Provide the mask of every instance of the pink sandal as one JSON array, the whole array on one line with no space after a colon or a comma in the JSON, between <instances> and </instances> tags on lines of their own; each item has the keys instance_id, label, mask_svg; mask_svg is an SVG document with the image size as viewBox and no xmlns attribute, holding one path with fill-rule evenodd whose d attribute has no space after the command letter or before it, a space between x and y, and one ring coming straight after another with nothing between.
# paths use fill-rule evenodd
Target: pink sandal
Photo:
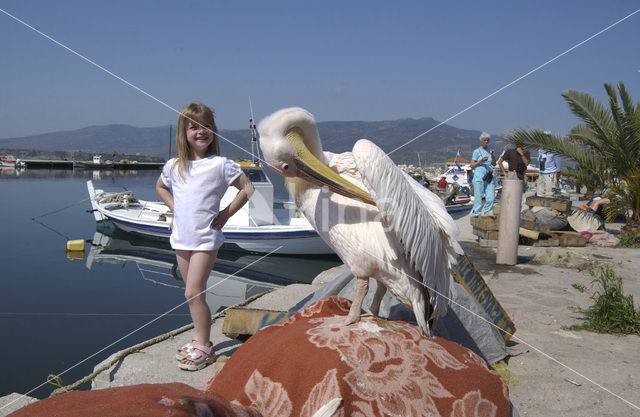
<instances>
[{"instance_id":1,"label":"pink sandal","mask_svg":"<svg viewBox=\"0 0 640 417\"><path fill-rule=\"evenodd\" d=\"M176 360L181 361L185 358L187 357L187 355L193 351L193 343L195 343L195 340L191 340L193 341L187 343L181 347L178 351L175 356Z\"/></svg>"},{"instance_id":2,"label":"pink sandal","mask_svg":"<svg viewBox=\"0 0 640 417\"><path fill-rule=\"evenodd\" d=\"M213 345L207 346L202 345L194 340L191 343L192 349L182 360L178 365L178 368L189 371L196 371L202 369L215 361L215 357L213 353ZM184 363L188 361L193 363Z\"/></svg>"}]
</instances>

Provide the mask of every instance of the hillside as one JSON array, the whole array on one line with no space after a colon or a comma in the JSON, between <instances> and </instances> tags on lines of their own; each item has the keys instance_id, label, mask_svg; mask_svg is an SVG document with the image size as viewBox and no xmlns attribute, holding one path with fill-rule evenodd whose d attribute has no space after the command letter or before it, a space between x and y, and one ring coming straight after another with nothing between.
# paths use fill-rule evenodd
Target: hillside
<instances>
[{"instance_id":1,"label":"hillside","mask_svg":"<svg viewBox=\"0 0 640 417\"><path fill-rule=\"evenodd\" d=\"M169 149L169 126L143 128L120 124L102 126L90 126L76 130L55 132L25 137L0 139L0 149L33 149L41 151L77 151L101 153L138 154L167 158ZM350 150L356 140L362 138L370 139L388 153L436 126L438 122L431 118L412 119L408 118L389 121L368 122L360 121L338 122L319 122L318 127L323 143L324 149L334 152L342 152ZM443 125L397 150L390 155L396 163L417 164L419 155L423 165L438 163L455 156L459 149L462 157L469 159L473 150L479 145L478 138L480 131L459 129L448 125ZM247 128L240 130L220 130L221 135L232 143L221 139L221 151L223 155L236 159L249 158L249 154L241 149L250 150L250 134ZM493 136L492 146L499 152L503 146L501 137ZM172 153L175 153L175 130L172 131Z\"/></svg>"}]
</instances>

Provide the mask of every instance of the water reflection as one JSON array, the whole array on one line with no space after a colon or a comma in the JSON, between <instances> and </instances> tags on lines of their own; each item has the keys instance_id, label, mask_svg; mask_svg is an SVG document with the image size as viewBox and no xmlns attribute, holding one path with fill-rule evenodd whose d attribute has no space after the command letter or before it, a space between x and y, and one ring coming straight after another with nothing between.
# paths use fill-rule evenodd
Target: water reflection
<instances>
[{"instance_id":1,"label":"water reflection","mask_svg":"<svg viewBox=\"0 0 640 417\"><path fill-rule=\"evenodd\" d=\"M21 178L41 179L60 178L72 178L102 180L112 178L126 177L155 176L159 175L159 170L114 169L92 170L78 169L48 168L28 169L21 167L0 167L0 176L2 179Z\"/></svg>"},{"instance_id":2,"label":"water reflection","mask_svg":"<svg viewBox=\"0 0 640 417\"><path fill-rule=\"evenodd\" d=\"M213 312L221 310L262 292L298 282L310 283L317 274L341 263L336 256L315 257L309 258L303 257L267 256L241 251L230 250L222 248L219 253L207 283L206 300ZM95 263L104 263L118 264L135 263L141 278L153 284L183 289L184 285L177 267L175 253L166 242L151 240L120 231L110 221L96 223L96 229L86 261L86 266L90 271Z\"/></svg>"}]
</instances>

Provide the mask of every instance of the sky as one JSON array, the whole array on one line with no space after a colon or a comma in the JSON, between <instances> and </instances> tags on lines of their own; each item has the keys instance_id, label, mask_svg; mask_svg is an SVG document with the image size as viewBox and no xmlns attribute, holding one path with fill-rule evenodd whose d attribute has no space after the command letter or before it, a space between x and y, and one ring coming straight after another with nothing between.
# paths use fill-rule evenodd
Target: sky
<instances>
[{"instance_id":1,"label":"sky","mask_svg":"<svg viewBox=\"0 0 640 417\"><path fill-rule=\"evenodd\" d=\"M0 139L117 123L146 127L176 124L176 109L196 100L214 108L219 129L247 128L251 101L256 121L281 108L292 106L306 107L320 121L373 121L428 117L443 121L463 112L446 123L455 127L501 134L515 128L534 127L565 135L579 121L569 110L560 93L569 89L591 93L597 100L606 101L604 83L624 82L636 103L640 98L640 11L498 93L491 94L627 16L640 9L638 1L382 1L127 1L63 1L0 0ZM10 17L7 12L149 94L145 95Z\"/></svg>"}]
</instances>

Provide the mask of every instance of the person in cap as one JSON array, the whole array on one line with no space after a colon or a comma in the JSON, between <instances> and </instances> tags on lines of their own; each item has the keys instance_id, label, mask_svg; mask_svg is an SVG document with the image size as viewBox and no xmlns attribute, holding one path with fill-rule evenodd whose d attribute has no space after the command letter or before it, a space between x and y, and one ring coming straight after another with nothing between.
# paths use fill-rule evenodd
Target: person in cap
<instances>
[{"instance_id":1,"label":"person in cap","mask_svg":"<svg viewBox=\"0 0 640 417\"><path fill-rule=\"evenodd\" d=\"M485 200L484 207L484 215L493 215L493 209L495 193L495 185L493 179L493 167L496 163L495 158L494 151L488 149L490 140L490 133L483 132L479 137L481 144L473 153L470 165L474 171L472 184L474 189L474 199L473 216L481 216L483 213L483 196Z\"/></svg>"}]
</instances>

